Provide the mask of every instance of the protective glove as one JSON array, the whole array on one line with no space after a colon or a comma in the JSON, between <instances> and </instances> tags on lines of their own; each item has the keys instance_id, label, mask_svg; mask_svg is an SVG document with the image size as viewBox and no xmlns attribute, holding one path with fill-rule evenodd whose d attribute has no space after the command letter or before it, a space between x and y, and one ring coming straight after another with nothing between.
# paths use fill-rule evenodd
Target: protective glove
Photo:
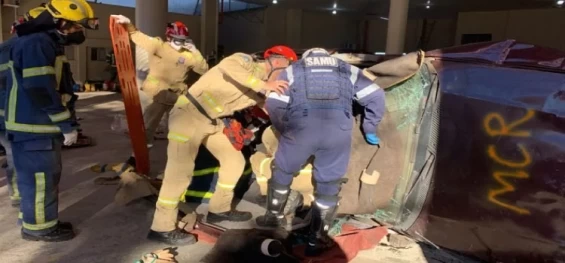
<instances>
[{"instance_id":1,"label":"protective glove","mask_svg":"<svg viewBox=\"0 0 565 263\"><path fill-rule=\"evenodd\" d=\"M121 24L130 24L131 22L131 20L125 16L121 15L111 15L111 17L116 19L116 23Z\"/></svg>"},{"instance_id":2,"label":"protective glove","mask_svg":"<svg viewBox=\"0 0 565 263\"><path fill-rule=\"evenodd\" d=\"M378 145L380 142L380 138L374 133L367 133L369 134L365 134L365 138L368 144L373 145Z\"/></svg>"},{"instance_id":3,"label":"protective glove","mask_svg":"<svg viewBox=\"0 0 565 263\"><path fill-rule=\"evenodd\" d=\"M77 142L78 136L78 132L75 130L71 131L73 132L63 134L64 138L64 145L66 146L70 146L75 143Z\"/></svg>"},{"instance_id":4,"label":"protective glove","mask_svg":"<svg viewBox=\"0 0 565 263\"><path fill-rule=\"evenodd\" d=\"M192 51L197 50L194 44L192 43L187 42L187 43L184 44L183 48L192 52Z\"/></svg>"}]
</instances>

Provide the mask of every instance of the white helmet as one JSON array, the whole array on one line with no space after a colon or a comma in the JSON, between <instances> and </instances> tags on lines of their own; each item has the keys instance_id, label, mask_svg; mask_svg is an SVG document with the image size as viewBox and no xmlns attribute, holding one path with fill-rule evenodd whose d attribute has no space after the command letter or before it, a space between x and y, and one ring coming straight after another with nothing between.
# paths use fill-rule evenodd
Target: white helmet
<instances>
[{"instance_id":1,"label":"white helmet","mask_svg":"<svg viewBox=\"0 0 565 263\"><path fill-rule=\"evenodd\" d=\"M303 58L307 57L313 53L318 54L330 55L328 54L330 53L326 50L322 48L311 48L303 53L302 58Z\"/></svg>"}]
</instances>

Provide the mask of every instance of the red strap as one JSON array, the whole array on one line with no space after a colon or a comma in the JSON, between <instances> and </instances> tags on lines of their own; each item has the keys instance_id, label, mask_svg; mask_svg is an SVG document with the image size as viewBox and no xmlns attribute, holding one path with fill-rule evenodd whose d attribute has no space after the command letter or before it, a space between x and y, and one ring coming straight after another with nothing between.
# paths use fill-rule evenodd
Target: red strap
<instances>
[{"instance_id":1,"label":"red strap","mask_svg":"<svg viewBox=\"0 0 565 263\"><path fill-rule=\"evenodd\" d=\"M265 119L263 120L268 120L270 119L268 115L268 114L265 113L261 108L257 106L253 106L250 110L252 114L253 115L258 118Z\"/></svg>"}]
</instances>

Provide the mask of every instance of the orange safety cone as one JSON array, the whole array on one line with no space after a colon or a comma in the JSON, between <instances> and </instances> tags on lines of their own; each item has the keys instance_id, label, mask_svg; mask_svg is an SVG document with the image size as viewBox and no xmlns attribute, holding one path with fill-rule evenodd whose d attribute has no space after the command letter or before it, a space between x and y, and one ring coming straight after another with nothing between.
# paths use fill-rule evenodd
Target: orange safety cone
<instances>
[{"instance_id":1,"label":"orange safety cone","mask_svg":"<svg viewBox=\"0 0 565 263\"><path fill-rule=\"evenodd\" d=\"M110 17L109 25L117 69L123 97L128 125L129 134L133 150L136 160L136 172L144 175L148 175L150 169L149 164L149 158L145 134L145 130L141 106L136 81L136 74L131 51L129 35L125 28L121 25L117 23L115 18Z\"/></svg>"}]
</instances>

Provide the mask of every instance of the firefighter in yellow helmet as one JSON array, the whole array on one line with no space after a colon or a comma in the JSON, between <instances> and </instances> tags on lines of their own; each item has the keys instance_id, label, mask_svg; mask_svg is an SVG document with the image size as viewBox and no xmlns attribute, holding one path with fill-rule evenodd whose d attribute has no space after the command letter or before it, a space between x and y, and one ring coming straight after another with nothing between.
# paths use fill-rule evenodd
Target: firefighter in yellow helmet
<instances>
[{"instance_id":1,"label":"firefighter in yellow helmet","mask_svg":"<svg viewBox=\"0 0 565 263\"><path fill-rule=\"evenodd\" d=\"M0 143L6 151L6 165L4 169L7 177L9 196L13 207L20 207L20 197L17 185L17 181L16 172L14 168L14 162L10 143L6 135L4 120L4 116L6 99L6 88L5 83L1 83L0 90ZM10 76L9 64L10 58L10 51L18 36L14 36L0 45L0 75L2 79ZM28 11L25 15L14 22L11 30L11 34L15 34L15 27L20 24L30 20L38 16L41 12L45 11L45 8L41 6Z\"/></svg>"},{"instance_id":2,"label":"firefighter in yellow helmet","mask_svg":"<svg viewBox=\"0 0 565 263\"><path fill-rule=\"evenodd\" d=\"M62 144L71 145L77 140L77 129L68 109L64 106L58 91L61 80L63 59L63 46L80 44L85 41L84 29L97 29L98 23L90 6L85 0L53 0L45 4L46 10L38 14L36 18L16 26L15 30L18 35L10 51L12 61L8 64L12 75L7 80L7 105L5 115L6 130L11 143L14 157L15 167L18 172L17 182L21 196L22 228L22 237L26 240L53 242L71 240L75 235L71 224L58 222L58 186L62 170L61 155Z\"/></svg>"}]
</instances>

